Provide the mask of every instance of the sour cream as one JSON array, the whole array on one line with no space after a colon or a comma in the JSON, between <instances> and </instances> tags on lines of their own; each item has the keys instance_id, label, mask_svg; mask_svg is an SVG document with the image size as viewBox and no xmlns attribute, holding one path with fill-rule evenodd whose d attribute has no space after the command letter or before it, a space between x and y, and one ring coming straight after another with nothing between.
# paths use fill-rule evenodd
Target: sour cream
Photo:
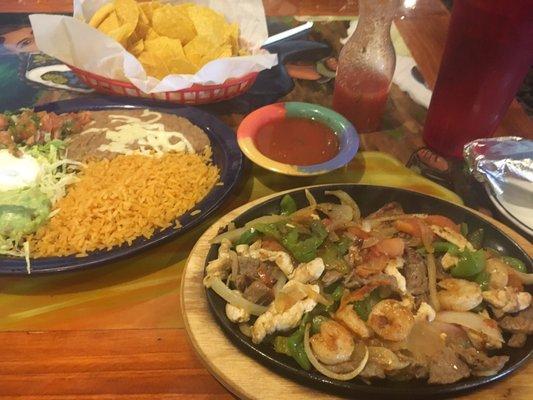
<instances>
[{"instance_id":1,"label":"sour cream","mask_svg":"<svg viewBox=\"0 0 533 400\"><path fill-rule=\"evenodd\" d=\"M21 189L28 187L33 186L38 182L42 172L41 166L35 158L27 154L24 154L20 157L15 157L6 149L0 149L0 191L5 191Z\"/></svg>"}]
</instances>

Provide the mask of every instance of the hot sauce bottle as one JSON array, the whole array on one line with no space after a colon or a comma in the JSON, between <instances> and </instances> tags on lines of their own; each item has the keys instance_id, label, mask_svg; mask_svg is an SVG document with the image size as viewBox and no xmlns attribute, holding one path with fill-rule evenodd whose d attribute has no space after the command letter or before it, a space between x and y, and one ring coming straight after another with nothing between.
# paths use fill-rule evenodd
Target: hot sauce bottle
<instances>
[{"instance_id":1,"label":"hot sauce bottle","mask_svg":"<svg viewBox=\"0 0 533 400\"><path fill-rule=\"evenodd\" d=\"M394 15L399 4L399 0L359 0L359 17L356 30L341 50L334 89L333 108L351 121L359 132L369 132L378 130L385 108L395 67L396 57L390 34L390 30Z\"/></svg>"}]
</instances>

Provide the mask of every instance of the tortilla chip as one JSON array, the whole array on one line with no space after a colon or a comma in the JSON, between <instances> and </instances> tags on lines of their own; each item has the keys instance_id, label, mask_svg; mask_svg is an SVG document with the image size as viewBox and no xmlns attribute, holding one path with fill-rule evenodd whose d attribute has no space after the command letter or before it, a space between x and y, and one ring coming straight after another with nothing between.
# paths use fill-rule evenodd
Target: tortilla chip
<instances>
[{"instance_id":1,"label":"tortilla chip","mask_svg":"<svg viewBox=\"0 0 533 400\"><path fill-rule=\"evenodd\" d=\"M230 44L226 44L226 45L216 48L215 48L203 57L202 56L201 62L199 65L200 67L206 64L211 61L218 59L232 56L232 48Z\"/></svg>"},{"instance_id":2,"label":"tortilla chip","mask_svg":"<svg viewBox=\"0 0 533 400\"><path fill-rule=\"evenodd\" d=\"M133 43L129 46L128 47L128 51L132 54L137 57L144 51L145 47L143 39L141 39L134 43Z\"/></svg>"},{"instance_id":3,"label":"tortilla chip","mask_svg":"<svg viewBox=\"0 0 533 400\"><path fill-rule=\"evenodd\" d=\"M100 24L97 29L102 32L106 34L108 34L112 31L118 28L120 24L119 23L118 18L115 11L114 11L108 15Z\"/></svg>"},{"instance_id":4,"label":"tortilla chip","mask_svg":"<svg viewBox=\"0 0 533 400\"><path fill-rule=\"evenodd\" d=\"M156 53L160 56L165 59L176 58L185 58L185 54L181 43L178 39L174 39L162 36L151 40L147 40L145 43L145 47L147 51L151 52Z\"/></svg>"},{"instance_id":5,"label":"tortilla chip","mask_svg":"<svg viewBox=\"0 0 533 400\"><path fill-rule=\"evenodd\" d=\"M151 76L156 78L161 79L170 74L170 72L165 63L157 54L148 51L144 51L137 57L143 66L148 76Z\"/></svg>"},{"instance_id":6,"label":"tortilla chip","mask_svg":"<svg viewBox=\"0 0 533 400\"><path fill-rule=\"evenodd\" d=\"M112 2L103 6L95 12L95 13L91 18L89 24L92 27L96 28L115 10L115 6Z\"/></svg>"},{"instance_id":7,"label":"tortilla chip","mask_svg":"<svg viewBox=\"0 0 533 400\"><path fill-rule=\"evenodd\" d=\"M226 40L226 36L225 32L227 23L224 16L213 10L205 6L193 5L187 9L188 14L193 23L198 35L203 35L212 36L218 40L220 40L220 44Z\"/></svg>"},{"instance_id":8,"label":"tortilla chip","mask_svg":"<svg viewBox=\"0 0 533 400\"><path fill-rule=\"evenodd\" d=\"M187 14L179 10L179 8L168 4L157 9L153 13L152 23L154 29L158 34L172 38L178 39L183 43L187 43L195 37L196 31L192 22Z\"/></svg>"},{"instance_id":9,"label":"tortilla chip","mask_svg":"<svg viewBox=\"0 0 533 400\"><path fill-rule=\"evenodd\" d=\"M152 21L153 11L158 8L161 7L161 3L157 1L152 1L148 2L143 2L138 4L139 7L143 12L146 17L149 21L151 23Z\"/></svg>"},{"instance_id":10,"label":"tortilla chip","mask_svg":"<svg viewBox=\"0 0 533 400\"><path fill-rule=\"evenodd\" d=\"M127 42L133 30L130 24L125 24L109 32L108 35L125 47L127 46Z\"/></svg>"},{"instance_id":11,"label":"tortilla chip","mask_svg":"<svg viewBox=\"0 0 533 400\"><path fill-rule=\"evenodd\" d=\"M147 32L145 36L145 40L152 40L157 38L161 36L154 30L154 29L150 27Z\"/></svg>"},{"instance_id":12,"label":"tortilla chip","mask_svg":"<svg viewBox=\"0 0 533 400\"><path fill-rule=\"evenodd\" d=\"M115 7L119 21L124 25L122 26L128 26L130 30L128 36L132 34L136 27L139 21L139 9L135 0L115 0Z\"/></svg>"},{"instance_id":13,"label":"tortilla chip","mask_svg":"<svg viewBox=\"0 0 533 400\"><path fill-rule=\"evenodd\" d=\"M167 61L167 67L170 71L170 73L175 74L194 74L198 69L198 67L185 58L174 58Z\"/></svg>"}]
</instances>

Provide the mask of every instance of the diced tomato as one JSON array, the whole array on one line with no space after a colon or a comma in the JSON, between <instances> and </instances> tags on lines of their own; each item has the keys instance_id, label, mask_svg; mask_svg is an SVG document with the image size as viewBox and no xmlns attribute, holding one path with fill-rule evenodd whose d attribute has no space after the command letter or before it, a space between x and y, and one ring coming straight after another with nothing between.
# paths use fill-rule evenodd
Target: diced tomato
<instances>
[{"instance_id":1,"label":"diced tomato","mask_svg":"<svg viewBox=\"0 0 533 400\"><path fill-rule=\"evenodd\" d=\"M398 231L406 233L412 236L419 237L420 239L421 235L420 227L415 218L407 218L403 219L399 219L395 221L395 227Z\"/></svg>"},{"instance_id":2,"label":"diced tomato","mask_svg":"<svg viewBox=\"0 0 533 400\"><path fill-rule=\"evenodd\" d=\"M42 120L40 120L41 124L41 129L46 132L51 132L60 128L62 124L62 120L59 116L52 112L49 113L43 112L38 114Z\"/></svg>"},{"instance_id":3,"label":"diced tomato","mask_svg":"<svg viewBox=\"0 0 533 400\"><path fill-rule=\"evenodd\" d=\"M428 224L432 225L436 225L442 227L446 227L455 231L458 232L460 231L458 224L455 223L450 219L444 216L440 215L428 215L428 216L425 220Z\"/></svg>"},{"instance_id":4,"label":"diced tomato","mask_svg":"<svg viewBox=\"0 0 533 400\"><path fill-rule=\"evenodd\" d=\"M263 238L261 242L261 247L264 249L272 251L285 251L284 247L276 240L271 238Z\"/></svg>"},{"instance_id":5,"label":"diced tomato","mask_svg":"<svg viewBox=\"0 0 533 400\"><path fill-rule=\"evenodd\" d=\"M369 283L362 287L354 291L346 293L341 300L341 308L348 304L353 302L362 300L372 292L375 288L382 286L389 286L391 285L390 281L384 280L375 280Z\"/></svg>"},{"instance_id":6,"label":"diced tomato","mask_svg":"<svg viewBox=\"0 0 533 400\"><path fill-rule=\"evenodd\" d=\"M384 239L377 243L376 248L381 252L385 254L390 257L399 257L404 253L405 243L401 238L391 238L389 239Z\"/></svg>"},{"instance_id":7,"label":"diced tomato","mask_svg":"<svg viewBox=\"0 0 533 400\"><path fill-rule=\"evenodd\" d=\"M395 222L395 226L398 231L402 232L407 233L413 236L421 239L423 243L425 248L429 250L434 237L433 233L429 227L424 221L419 218L406 218L404 219L400 219Z\"/></svg>"},{"instance_id":8,"label":"diced tomato","mask_svg":"<svg viewBox=\"0 0 533 400\"><path fill-rule=\"evenodd\" d=\"M386 255L382 254L382 255L369 259L365 263L355 267L355 271L357 275L364 278L381 273L385 268L387 264L388 258Z\"/></svg>"}]
</instances>

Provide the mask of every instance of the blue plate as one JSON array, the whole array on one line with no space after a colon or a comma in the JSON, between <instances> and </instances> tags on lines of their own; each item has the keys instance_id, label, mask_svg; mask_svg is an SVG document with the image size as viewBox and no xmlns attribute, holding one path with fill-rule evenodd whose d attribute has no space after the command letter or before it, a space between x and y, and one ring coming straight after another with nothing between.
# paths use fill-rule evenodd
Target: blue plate
<instances>
[{"instance_id":1,"label":"blue plate","mask_svg":"<svg viewBox=\"0 0 533 400\"><path fill-rule=\"evenodd\" d=\"M124 109L147 108L157 111L176 115L187 119L205 131L210 140L213 153L213 162L220 170L220 181L224 184L215 186L196 206L193 210L201 210L200 214L193 216L188 212L178 218L181 225L179 229L169 228L156 232L150 239L140 238L136 240L131 245L123 245L107 251L95 251L84 257L56 257L32 259L31 268L31 273L43 273L58 272L83 268L99 265L135 254L151 247L178 236L204 221L218 209L235 187L241 175L243 159L237 143L234 131L215 117L203 111L189 107L170 105L165 105L127 98L91 97L50 103L43 106L36 107L35 111L44 111L60 113L114 109ZM27 274L24 258L0 257L0 274Z\"/></svg>"}]
</instances>

